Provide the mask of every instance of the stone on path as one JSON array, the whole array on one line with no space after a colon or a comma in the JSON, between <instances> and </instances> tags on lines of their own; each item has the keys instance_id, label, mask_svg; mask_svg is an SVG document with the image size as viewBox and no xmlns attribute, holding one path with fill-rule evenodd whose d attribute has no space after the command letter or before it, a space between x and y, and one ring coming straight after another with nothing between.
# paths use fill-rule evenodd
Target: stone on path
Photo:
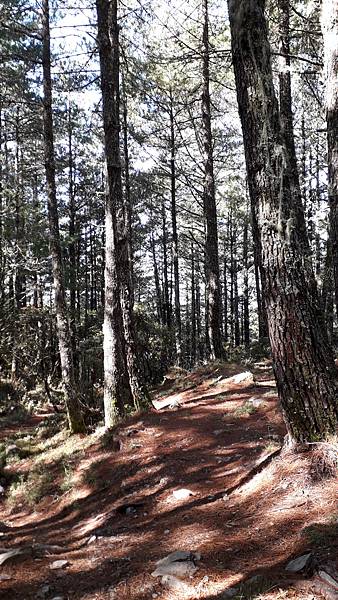
<instances>
[{"instance_id":1,"label":"stone on path","mask_svg":"<svg viewBox=\"0 0 338 600\"><path fill-rule=\"evenodd\" d=\"M61 569L66 567L70 563L66 560L56 560L58 561L55 561L50 565L50 569L53 570Z\"/></svg>"},{"instance_id":2,"label":"stone on path","mask_svg":"<svg viewBox=\"0 0 338 600\"><path fill-rule=\"evenodd\" d=\"M184 500L190 497L191 496L196 495L191 490L182 488L183 489L175 490L173 491L173 495L175 499L180 500Z\"/></svg>"},{"instance_id":3,"label":"stone on path","mask_svg":"<svg viewBox=\"0 0 338 600\"><path fill-rule=\"evenodd\" d=\"M47 596L51 593L52 590L50 585L47 584L41 587L36 596L37 599L40 600L46 600Z\"/></svg>"},{"instance_id":4,"label":"stone on path","mask_svg":"<svg viewBox=\"0 0 338 600\"><path fill-rule=\"evenodd\" d=\"M305 554L292 560L286 565L285 570L295 573L301 572L303 570L309 567L312 559L312 552Z\"/></svg>"},{"instance_id":5,"label":"stone on path","mask_svg":"<svg viewBox=\"0 0 338 600\"><path fill-rule=\"evenodd\" d=\"M234 587L230 587L221 594L220 599L221 600L226 600L232 598L237 595L239 594L239 589Z\"/></svg>"},{"instance_id":6,"label":"stone on path","mask_svg":"<svg viewBox=\"0 0 338 600\"><path fill-rule=\"evenodd\" d=\"M24 549L20 548L16 548L18 549L7 550L1 553L0 554L0 566L1 566L6 562L11 559L24 554Z\"/></svg>"},{"instance_id":7,"label":"stone on path","mask_svg":"<svg viewBox=\"0 0 338 600\"><path fill-rule=\"evenodd\" d=\"M155 577L168 575L182 577L187 577L192 575L196 572L198 568L195 563L195 561L199 561L201 557L199 553L184 551L175 551L157 562L157 568L152 572L152 576Z\"/></svg>"},{"instance_id":8,"label":"stone on path","mask_svg":"<svg viewBox=\"0 0 338 600\"><path fill-rule=\"evenodd\" d=\"M91 535L93 536L90 536L87 542L87 545L89 545L93 543L97 540L97 536L95 535Z\"/></svg>"},{"instance_id":9,"label":"stone on path","mask_svg":"<svg viewBox=\"0 0 338 600\"><path fill-rule=\"evenodd\" d=\"M319 569L318 572L319 577L325 581L328 584L338 590L338 573L334 576L323 569Z\"/></svg>"},{"instance_id":10,"label":"stone on path","mask_svg":"<svg viewBox=\"0 0 338 600\"><path fill-rule=\"evenodd\" d=\"M264 400L263 398L255 397L251 397L253 398L249 398L247 402L253 406L254 408L258 408L264 404Z\"/></svg>"},{"instance_id":11,"label":"stone on path","mask_svg":"<svg viewBox=\"0 0 338 600\"><path fill-rule=\"evenodd\" d=\"M246 383L249 385L250 383L250 385L255 383L254 376L250 371L246 371L246 372L241 373L227 379L223 381L229 384L233 383L234 384Z\"/></svg>"},{"instance_id":12,"label":"stone on path","mask_svg":"<svg viewBox=\"0 0 338 600\"><path fill-rule=\"evenodd\" d=\"M161 580L162 585L163 585L178 592L184 593L188 593L191 592L191 586L188 585L183 581L179 579L173 575L164 575Z\"/></svg>"},{"instance_id":13,"label":"stone on path","mask_svg":"<svg viewBox=\"0 0 338 600\"><path fill-rule=\"evenodd\" d=\"M7 446L5 450L5 453L6 457L14 456L18 454L19 454L20 450L18 446L16 444L12 444L8 446Z\"/></svg>"}]
</instances>

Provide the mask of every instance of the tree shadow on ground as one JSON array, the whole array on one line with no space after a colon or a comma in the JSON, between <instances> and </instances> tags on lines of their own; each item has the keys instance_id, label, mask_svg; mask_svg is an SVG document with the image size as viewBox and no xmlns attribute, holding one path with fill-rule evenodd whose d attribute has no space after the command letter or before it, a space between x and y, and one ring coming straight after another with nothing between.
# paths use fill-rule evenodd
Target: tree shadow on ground
<instances>
[{"instance_id":1,"label":"tree shadow on ground","mask_svg":"<svg viewBox=\"0 0 338 600\"><path fill-rule=\"evenodd\" d=\"M146 600L162 589L160 583L149 576L156 561L175 549L199 550L203 556L195 581L202 581L204 576L234 580L247 579L259 574L268 581L277 581L296 535L309 525L306 513L275 512L289 492L277 480L273 488L268 478L256 492L254 488L246 494L240 493L272 460L277 459L278 450L265 454L271 431L282 435L284 431L280 421L270 419L270 409L240 416L230 413L231 424L221 419L221 412L228 412L225 398L207 402L203 397L203 403L191 408L182 407L176 411L153 412L132 418L116 430L116 434L122 441L121 451L111 451L109 445L94 455L86 467L88 491L85 495L34 522L7 528L2 539L5 545L17 546L35 539L41 542L50 541L61 546L60 557L70 561L69 571L60 572L58 577L48 569L52 557L37 564L29 560L20 567L27 576L27 582L3 582L0 599L35 598L38 590L46 581L51 582L57 592L76 599L99 593L101 599L108 598L108 586L123 586L119 599ZM178 487L190 488L195 494L181 504L172 500L172 491ZM297 556L313 543L304 535L297 543ZM94 533L97 537L88 551L87 541ZM252 392L241 392L241 401L245 402ZM221 592L208 599L221 599L227 587ZM136 506L129 514L120 508L127 506ZM7 572L15 576L15 566L7 566Z\"/></svg>"}]
</instances>

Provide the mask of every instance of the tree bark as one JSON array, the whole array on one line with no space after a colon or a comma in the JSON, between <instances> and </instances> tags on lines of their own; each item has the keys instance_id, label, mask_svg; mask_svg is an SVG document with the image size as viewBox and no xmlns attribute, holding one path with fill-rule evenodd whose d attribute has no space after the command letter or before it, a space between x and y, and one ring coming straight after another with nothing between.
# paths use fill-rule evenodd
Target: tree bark
<instances>
[{"instance_id":1,"label":"tree bark","mask_svg":"<svg viewBox=\"0 0 338 600\"><path fill-rule=\"evenodd\" d=\"M153 236L153 232L151 232L150 239L150 243L153 261L154 277L155 288L156 294L156 304L158 320L161 324L163 322L162 297L160 282L159 277L157 261L156 254L155 241Z\"/></svg>"},{"instance_id":2,"label":"tree bark","mask_svg":"<svg viewBox=\"0 0 338 600\"><path fill-rule=\"evenodd\" d=\"M204 187L203 194L204 216L206 228L205 253L205 262L206 282L208 336L210 347L210 359L215 360L223 357L224 353L221 340L221 304L218 247L217 215L216 208L213 160L213 146L211 120L209 53L208 0L203 0L204 21L203 28L203 81L202 104L202 116L204 143Z\"/></svg>"},{"instance_id":3,"label":"tree bark","mask_svg":"<svg viewBox=\"0 0 338 600\"><path fill-rule=\"evenodd\" d=\"M332 246L330 232L329 230L328 234L327 247L327 251L322 283L322 293L321 297L323 313L324 313L329 342L332 342L333 338L334 314L334 279L333 275L332 252Z\"/></svg>"},{"instance_id":4,"label":"tree bark","mask_svg":"<svg viewBox=\"0 0 338 600\"><path fill-rule=\"evenodd\" d=\"M74 164L73 141L73 133L71 105L69 101L67 112L68 146L68 184L69 206L68 210L69 214L69 237L70 239L68 248L69 258L69 281L70 303L70 327L74 368L74 375L78 378L78 358L77 339L76 306L77 284L77 268L76 245L76 211L75 196L74 173L75 166Z\"/></svg>"},{"instance_id":5,"label":"tree bark","mask_svg":"<svg viewBox=\"0 0 338 600\"><path fill-rule=\"evenodd\" d=\"M337 0L323 0L322 7L322 29L324 40L324 65L326 81L326 109L327 131L328 161L329 207L330 209L330 230L332 250L336 311L338 319L338 90L338 4Z\"/></svg>"},{"instance_id":6,"label":"tree bark","mask_svg":"<svg viewBox=\"0 0 338 600\"><path fill-rule=\"evenodd\" d=\"M234 296L234 343L235 347L239 346L241 342L240 337L240 328L239 309L239 305L238 282L238 272L237 253L236 244L235 249L233 267Z\"/></svg>"},{"instance_id":7,"label":"tree bark","mask_svg":"<svg viewBox=\"0 0 338 600\"><path fill-rule=\"evenodd\" d=\"M249 302L249 290L248 267L248 221L246 217L245 219L243 237L243 267L244 271L243 282L243 339L245 347L249 349L250 341L250 325Z\"/></svg>"},{"instance_id":8,"label":"tree bark","mask_svg":"<svg viewBox=\"0 0 338 600\"><path fill-rule=\"evenodd\" d=\"M128 272L130 281L129 285L131 296L130 295L131 309L134 305L134 283L133 260L133 242L132 219L132 206L130 186L129 152L128 143L128 108L124 77L122 77L123 101L123 141L124 163L125 194L124 197L124 216L127 239L129 272Z\"/></svg>"},{"instance_id":9,"label":"tree bark","mask_svg":"<svg viewBox=\"0 0 338 600\"><path fill-rule=\"evenodd\" d=\"M124 339L123 321L120 296L121 292L121 286L118 263L119 259L118 252L117 210L122 206L122 186L119 141L120 120L119 115L119 59L117 9L117 0L97 0L98 39L103 107L104 142L107 173L107 191L105 207L105 280L104 335L104 399L105 421L106 427L111 427L115 425L120 415L124 413L125 404L132 404L132 398L127 369Z\"/></svg>"},{"instance_id":10,"label":"tree bark","mask_svg":"<svg viewBox=\"0 0 338 600\"><path fill-rule=\"evenodd\" d=\"M84 432L85 428L78 395L75 383L70 329L69 325L65 295L63 265L61 249L56 191L55 173L54 137L53 126L50 40L49 15L49 0L43 0L42 9L42 36L43 41L42 46L43 85L44 94L43 109L45 170L47 183L47 202L50 237L50 246L52 258L52 264L55 298L55 304L57 323L57 332L59 347L62 376L68 420L71 432L76 433Z\"/></svg>"},{"instance_id":11,"label":"tree bark","mask_svg":"<svg viewBox=\"0 0 338 600\"><path fill-rule=\"evenodd\" d=\"M171 208L172 230L172 250L173 258L174 280L174 295L175 317L175 333L176 355L176 361L178 366L181 366L182 360L182 342L181 319L180 294L179 279L178 237L177 228L176 194L176 171L175 156L176 152L175 137L174 115L173 108L173 97L172 90L170 90L170 104L169 108L170 124L170 146L171 186Z\"/></svg>"},{"instance_id":12,"label":"tree bark","mask_svg":"<svg viewBox=\"0 0 338 600\"><path fill-rule=\"evenodd\" d=\"M227 274L228 272L227 263L226 244L224 241L224 246L223 269L223 312L224 334L224 338L226 344L228 341L228 305Z\"/></svg>"},{"instance_id":13,"label":"tree bark","mask_svg":"<svg viewBox=\"0 0 338 600\"><path fill-rule=\"evenodd\" d=\"M170 330L171 326L171 312L169 292L168 267L167 244L167 232L166 213L165 200L162 196L162 237L163 259L163 311L164 323Z\"/></svg>"},{"instance_id":14,"label":"tree bark","mask_svg":"<svg viewBox=\"0 0 338 600\"><path fill-rule=\"evenodd\" d=\"M288 175L290 180L289 184L293 199L295 210L295 215L298 222L299 230L299 239L303 246L303 252L311 258L304 213L302 202L301 192L295 147L293 121L292 104L291 71L290 44L290 4L289 0L278 0L279 20L280 69L279 76L279 92L280 114L281 130L286 148L288 153L289 163Z\"/></svg>"},{"instance_id":15,"label":"tree bark","mask_svg":"<svg viewBox=\"0 0 338 600\"><path fill-rule=\"evenodd\" d=\"M192 242L191 247L191 362L190 367L192 368L195 366L196 362L197 349L196 342L196 301L195 278L195 266L194 249L194 245Z\"/></svg>"},{"instance_id":16,"label":"tree bark","mask_svg":"<svg viewBox=\"0 0 338 600\"><path fill-rule=\"evenodd\" d=\"M322 328L318 313L317 299L310 284L311 274L298 221L299 207L294 197L292 182L292 163L281 127L277 100L274 92L270 54L264 10L265 0L228 0L232 42L232 52L240 117L242 125L250 195L261 240L265 300L276 381L290 441L295 442L314 442L325 439L327 435L334 432L337 424L337 391L332 376L333 366L328 360Z\"/></svg>"}]
</instances>

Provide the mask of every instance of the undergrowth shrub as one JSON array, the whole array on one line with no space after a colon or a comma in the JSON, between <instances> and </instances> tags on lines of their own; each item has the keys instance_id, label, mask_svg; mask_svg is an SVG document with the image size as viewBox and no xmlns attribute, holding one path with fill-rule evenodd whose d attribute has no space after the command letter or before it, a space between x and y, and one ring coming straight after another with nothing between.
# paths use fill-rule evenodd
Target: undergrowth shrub
<instances>
[{"instance_id":1,"label":"undergrowth shrub","mask_svg":"<svg viewBox=\"0 0 338 600\"><path fill-rule=\"evenodd\" d=\"M10 508L14 508L21 504L22 505L27 505L31 507L37 503L46 495L50 492L54 478L54 477L47 465L37 465L33 470L29 472L28 477L24 474L19 475L18 479L12 483L8 491L7 502Z\"/></svg>"}]
</instances>

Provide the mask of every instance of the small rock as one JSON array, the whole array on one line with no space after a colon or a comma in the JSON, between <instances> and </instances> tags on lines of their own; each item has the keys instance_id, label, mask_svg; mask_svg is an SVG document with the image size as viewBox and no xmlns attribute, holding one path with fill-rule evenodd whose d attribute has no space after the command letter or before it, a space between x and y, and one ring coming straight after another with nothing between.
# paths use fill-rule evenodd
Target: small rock
<instances>
[{"instance_id":1,"label":"small rock","mask_svg":"<svg viewBox=\"0 0 338 600\"><path fill-rule=\"evenodd\" d=\"M0 554L0 565L2 565L9 560L10 560L20 555L27 554L28 554L28 550L21 548L16 548L18 549L9 550L5 551Z\"/></svg>"},{"instance_id":2,"label":"small rock","mask_svg":"<svg viewBox=\"0 0 338 600\"><path fill-rule=\"evenodd\" d=\"M56 560L58 561L54 561L50 566L50 569L53 570L62 569L69 565L69 562L66 560Z\"/></svg>"},{"instance_id":3,"label":"small rock","mask_svg":"<svg viewBox=\"0 0 338 600\"><path fill-rule=\"evenodd\" d=\"M202 556L198 553L183 551L177 551L170 554L157 562L157 568L152 574L153 577L168 575L183 577L192 575L196 572L198 568L195 564L195 561L199 561Z\"/></svg>"},{"instance_id":4,"label":"small rock","mask_svg":"<svg viewBox=\"0 0 338 600\"><path fill-rule=\"evenodd\" d=\"M135 515L139 509L143 508L143 503L136 503L132 504L126 504L119 506L116 510L118 514L124 514L129 516L131 515Z\"/></svg>"},{"instance_id":5,"label":"small rock","mask_svg":"<svg viewBox=\"0 0 338 600\"><path fill-rule=\"evenodd\" d=\"M195 495L191 490L182 488L183 489L175 490L173 491L173 495L175 499L179 500L183 500L188 498L191 496Z\"/></svg>"},{"instance_id":6,"label":"small rock","mask_svg":"<svg viewBox=\"0 0 338 600\"><path fill-rule=\"evenodd\" d=\"M338 589L338 575L337 573L337 578L334 577L321 568L318 572L319 577L325 581L326 583L335 588Z\"/></svg>"},{"instance_id":7,"label":"small rock","mask_svg":"<svg viewBox=\"0 0 338 600\"><path fill-rule=\"evenodd\" d=\"M238 589L234 587L230 587L221 594L220 599L221 600L226 600L235 596L239 593L239 591Z\"/></svg>"},{"instance_id":8,"label":"small rock","mask_svg":"<svg viewBox=\"0 0 338 600\"><path fill-rule=\"evenodd\" d=\"M292 560L286 565L285 570L289 571L290 572L297 573L309 567L312 558L312 554L311 552L296 558Z\"/></svg>"},{"instance_id":9,"label":"small rock","mask_svg":"<svg viewBox=\"0 0 338 600\"><path fill-rule=\"evenodd\" d=\"M5 488L1 485L0 486L0 495L4 493L5 492Z\"/></svg>"},{"instance_id":10,"label":"small rock","mask_svg":"<svg viewBox=\"0 0 338 600\"><path fill-rule=\"evenodd\" d=\"M0 575L0 582L11 580L13 578L9 575L3 574L4 575Z\"/></svg>"},{"instance_id":11,"label":"small rock","mask_svg":"<svg viewBox=\"0 0 338 600\"><path fill-rule=\"evenodd\" d=\"M45 600L46 598L51 592L52 591L50 586L48 585L44 585L38 592L36 598L37 596L37 599Z\"/></svg>"},{"instance_id":12,"label":"small rock","mask_svg":"<svg viewBox=\"0 0 338 600\"><path fill-rule=\"evenodd\" d=\"M249 371L238 374L226 380L229 384L230 382L236 384L237 384L245 382L249 384L253 384L254 382L254 375Z\"/></svg>"},{"instance_id":13,"label":"small rock","mask_svg":"<svg viewBox=\"0 0 338 600\"><path fill-rule=\"evenodd\" d=\"M169 528L168 530L167 528L165 531L164 529L164 534L168 535L170 532Z\"/></svg>"},{"instance_id":14,"label":"small rock","mask_svg":"<svg viewBox=\"0 0 338 600\"><path fill-rule=\"evenodd\" d=\"M65 600L64 596L60 595L54 597L50 600Z\"/></svg>"},{"instance_id":15,"label":"small rock","mask_svg":"<svg viewBox=\"0 0 338 600\"><path fill-rule=\"evenodd\" d=\"M176 577L172 575L164 575L161 580L162 585L163 585L170 588L182 593L187 593L191 591L189 586L187 584Z\"/></svg>"},{"instance_id":16,"label":"small rock","mask_svg":"<svg viewBox=\"0 0 338 600\"><path fill-rule=\"evenodd\" d=\"M253 407L257 408L263 405L264 404L264 400L261 398L253 397L248 400L248 401Z\"/></svg>"},{"instance_id":17,"label":"small rock","mask_svg":"<svg viewBox=\"0 0 338 600\"><path fill-rule=\"evenodd\" d=\"M89 545L96 541L97 540L97 536L95 535L93 535L88 539L87 544L88 545Z\"/></svg>"},{"instance_id":18,"label":"small rock","mask_svg":"<svg viewBox=\"0 0 338 600\"><path fill-rule=\"evenodd\" d=\"M20 450L17 445L13 444L6 447L5 453L6 457L10 457L9 456L18 454L20 451Z\"/></svg>"}]
</instances>

